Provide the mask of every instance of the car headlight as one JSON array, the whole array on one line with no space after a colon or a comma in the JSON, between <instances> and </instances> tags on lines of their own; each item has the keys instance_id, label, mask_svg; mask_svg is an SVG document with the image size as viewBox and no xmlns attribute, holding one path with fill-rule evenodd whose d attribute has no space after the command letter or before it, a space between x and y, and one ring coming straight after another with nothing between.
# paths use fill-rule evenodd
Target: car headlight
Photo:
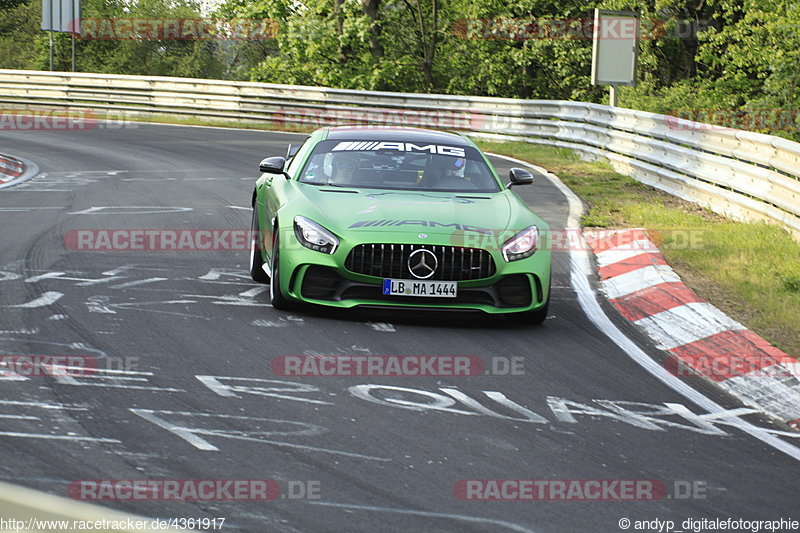
<instances>
[{"instance_id":1,"label":"car headlight","mask_svg":"<svg viewBox=\"0 0 800 533\"><path fill-rule=\"evenodd\" d=\"M294 219L294 232L299 242L304 246L310 249L324 253L333 254L339 245L339 239L332 233L317 223L303 216L296 216Z\"/></svg>"},{"instance_id":2,"label":"car headlight","mask_svg":"<svg viewBox=\"0 0 800 533\"><path fill-rule=\"evenodd\" d=\"M504 243L502 247L502 253L504 258L507 262L511 262L529 257L537 250L539 242L539 232L537 226L531 226L518 233Z\"/></svg>"}]
</instances>

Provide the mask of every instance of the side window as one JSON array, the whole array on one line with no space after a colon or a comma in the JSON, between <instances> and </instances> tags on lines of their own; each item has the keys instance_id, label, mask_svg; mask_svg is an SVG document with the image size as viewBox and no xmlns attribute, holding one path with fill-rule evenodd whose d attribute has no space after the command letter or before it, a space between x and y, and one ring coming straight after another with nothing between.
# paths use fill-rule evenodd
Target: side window
<instances>
[{"instance_id":1,"label":"side window","mask_svg":"<svg viewBox=\"0 0 800 533\"><path fill-rule=\"evenodd\" d=\"M294 177L300 169L300 164L305 158L308 154L311 147L310 138L309 136L303 143L298 150L295 156L290 160L288 168L285 170L290 177Z\"/></svg>"}]
</instances>

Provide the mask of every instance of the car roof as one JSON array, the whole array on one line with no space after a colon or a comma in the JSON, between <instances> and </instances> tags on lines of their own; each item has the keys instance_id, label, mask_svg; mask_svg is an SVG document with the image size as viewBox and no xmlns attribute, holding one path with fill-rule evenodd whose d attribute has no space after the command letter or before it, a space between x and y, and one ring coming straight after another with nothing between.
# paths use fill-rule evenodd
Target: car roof
<instances>
[{"instance_id":1,"label":"car roof","mask_svg":"<svg viewBox=\"0 0 800 533\"><path fill-rule=\"evenodd\" d=\"M373 127L343 126L327 128L327 140L361 140L368 141L372 140L409 142L417 144L422 143L444 143L459 146L470 146L471 144L468 140L460 135L453 133L417 128L389 127Z\"/></svg>"}]
</instances>

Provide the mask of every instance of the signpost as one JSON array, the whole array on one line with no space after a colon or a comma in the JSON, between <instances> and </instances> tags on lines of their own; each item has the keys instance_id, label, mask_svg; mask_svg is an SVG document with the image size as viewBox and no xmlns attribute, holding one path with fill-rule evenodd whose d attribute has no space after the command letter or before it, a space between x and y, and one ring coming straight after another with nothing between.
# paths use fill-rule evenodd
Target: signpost
<instances>
[{"instance_id":1,"label":"signpost","mask_svg":"<svg viewBox=\"0 0 800 533\"><path fill-rule=\"evenodd\" d=\"M53 36L53 32L66 33L71 34L72 40L72 71L75 72L76 54L76 50L75 43L76 35L80 34L80 0L42 0L42 6L41 29L49 32L49 39L50 49L49 60L50 70L53 71L53 53L54 47Z\"/></svg>"},{"instance_id":2,"label":"signpost","mask_svg":"<svg viewBox=\"0 0 800 533\"><path fill-rule=\"evenodd\" d=\"M640 15L637 11L620 11L595 9L595 15L593 31L593 44L591 82L594 85L610 85L610 106L617 106L617 93L616 86L621 85L635 85L637 65Z\"/></svg>"}]
</instances>

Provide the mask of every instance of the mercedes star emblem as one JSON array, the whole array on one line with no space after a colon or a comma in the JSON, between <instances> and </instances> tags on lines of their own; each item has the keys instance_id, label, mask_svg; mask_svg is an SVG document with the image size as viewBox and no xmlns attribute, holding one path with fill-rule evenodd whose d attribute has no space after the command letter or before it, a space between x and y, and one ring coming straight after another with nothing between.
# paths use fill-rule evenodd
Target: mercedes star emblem
<instances>
[{"instance_id":1,"label":"mercedes star emblem","mask_svg":"<svg viewBox=\"0 0 800 533\"><path fill-rule=\"evenodd\" d=\"M431 277L435 272L438 266L438 260L435 254L429 250L425 249L417 249L410 254L408 261L408 269L411 275L419 279L426 279Z\"/></svg>"}]
</instances>

